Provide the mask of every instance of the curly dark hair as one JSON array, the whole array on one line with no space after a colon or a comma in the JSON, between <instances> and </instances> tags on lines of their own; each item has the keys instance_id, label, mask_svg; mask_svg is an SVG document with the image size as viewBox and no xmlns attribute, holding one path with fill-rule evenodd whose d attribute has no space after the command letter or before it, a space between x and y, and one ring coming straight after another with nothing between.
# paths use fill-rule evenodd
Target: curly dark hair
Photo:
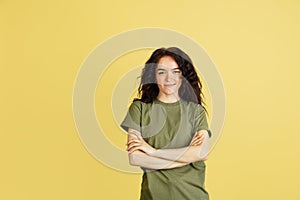
<instances>
[{"instance_id":1,"label":"curly dark hair","mask_svg":"<svg viewBox=\"0 0 300 200\"><path fill-rule=\"evenodd\" d=\"M189 56L180 49L176 47L171 47L167 48L160 48L155 50L150 57L146 63L142 71L141 80L138 90L138 96L141 98L135 98L134 101L141 101L147 103L153 102L156 98L159 92L158 84L157 86L156 81L155 71L158 63L161 58L165 56L169 56L173 58L179 67L182 73L182 83L179 89L179 96L184 100L191 102L197 103L203 106L205 105L203 100L204 96L202 92L202 84L200 80Z\"/></svg>"}]
</instances>

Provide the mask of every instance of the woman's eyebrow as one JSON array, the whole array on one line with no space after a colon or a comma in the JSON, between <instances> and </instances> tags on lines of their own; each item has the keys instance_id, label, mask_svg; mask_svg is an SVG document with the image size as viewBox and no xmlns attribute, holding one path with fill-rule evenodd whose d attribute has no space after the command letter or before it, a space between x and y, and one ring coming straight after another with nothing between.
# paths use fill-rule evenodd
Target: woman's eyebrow
<instances>
[{"instance_id":1,"label":"woman's eyebrow","mask_svg":"<svg viewBox=\"0 0 300 200\"><path fill-rule=\"evenodd\" d=\"M166 71L168 69L161 68L157 68L157 70L162 70ZM170 69L173 70L180 70L179 67L175 67L177 68Z\"/></svg>"},{"instance_id":2,"label":"woman's eyebrow","mask_svg":"<svg viewBox=\"0 0 300 200\"><path fill-rule=\"evenodd\" d=\"M163 68L158 68L157 70L165 71L167 70Z\"/></svg>"}]
</instances>

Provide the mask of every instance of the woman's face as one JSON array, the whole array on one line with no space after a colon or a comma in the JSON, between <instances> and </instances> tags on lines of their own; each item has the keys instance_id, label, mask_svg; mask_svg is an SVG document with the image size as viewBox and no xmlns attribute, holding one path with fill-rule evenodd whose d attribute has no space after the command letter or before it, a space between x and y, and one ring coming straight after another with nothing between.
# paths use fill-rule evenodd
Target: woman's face
<instances>
[{"instance_id":1,"label":"woman's face","mask_svg":"<svg viewBox=\"0 0 300 200\"><path fill-rule=\"evenodd\" d=\"M176 62L172 57L168 56L161 57L157 64L156 75L156 80L159 88L159 92L167 96L174 95L178 98L178 91L181 85L182 80L181 79L182 72L180 71L179 67Z\"/></svg>"}]
</instances>

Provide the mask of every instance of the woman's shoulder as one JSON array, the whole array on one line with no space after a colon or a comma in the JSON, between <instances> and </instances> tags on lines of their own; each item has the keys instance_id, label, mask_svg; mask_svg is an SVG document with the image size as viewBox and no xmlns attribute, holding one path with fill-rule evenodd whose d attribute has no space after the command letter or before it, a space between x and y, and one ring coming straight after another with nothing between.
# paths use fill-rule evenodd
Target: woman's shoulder
<instances>
[{"instance_id":1,"label":"woman's shoulder","mask_svg":"<svg viewBox=\"0 0 300 200\"><path fill-rule=\"evenodd\" d=\"M142 110L142 108L148 107L152 104L150 103L146 103L138 99L136 99L132 101L130 105L130 109L135 109Z\"/></svg>"},{"instance_id":2,"label":"woman's shoulder","mask_svg":"<svg viewBox=\"0 0 300 200\"><path fill-rule=\"evenodd\" d=\"M149 103L143 102L142 100L138 99L134 99L131 104L132 105L146 105L151 103Z\"/></svg>"}]
</instances>

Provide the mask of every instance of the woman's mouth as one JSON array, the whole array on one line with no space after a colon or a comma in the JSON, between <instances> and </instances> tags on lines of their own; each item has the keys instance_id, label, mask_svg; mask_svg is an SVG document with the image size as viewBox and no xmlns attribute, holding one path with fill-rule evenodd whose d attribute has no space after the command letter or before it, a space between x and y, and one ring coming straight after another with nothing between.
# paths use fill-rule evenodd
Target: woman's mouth
<instances>
[{"instance_id":1,"label":"woman's mouth","mask_svg":"<svg viewBox=\"0 0 300 200\"><path fill-rule=\"evenodd\" d=\"M177 85L175 84L164 84L165 87L171 87Z\"/></svg>"}]
</instances>

